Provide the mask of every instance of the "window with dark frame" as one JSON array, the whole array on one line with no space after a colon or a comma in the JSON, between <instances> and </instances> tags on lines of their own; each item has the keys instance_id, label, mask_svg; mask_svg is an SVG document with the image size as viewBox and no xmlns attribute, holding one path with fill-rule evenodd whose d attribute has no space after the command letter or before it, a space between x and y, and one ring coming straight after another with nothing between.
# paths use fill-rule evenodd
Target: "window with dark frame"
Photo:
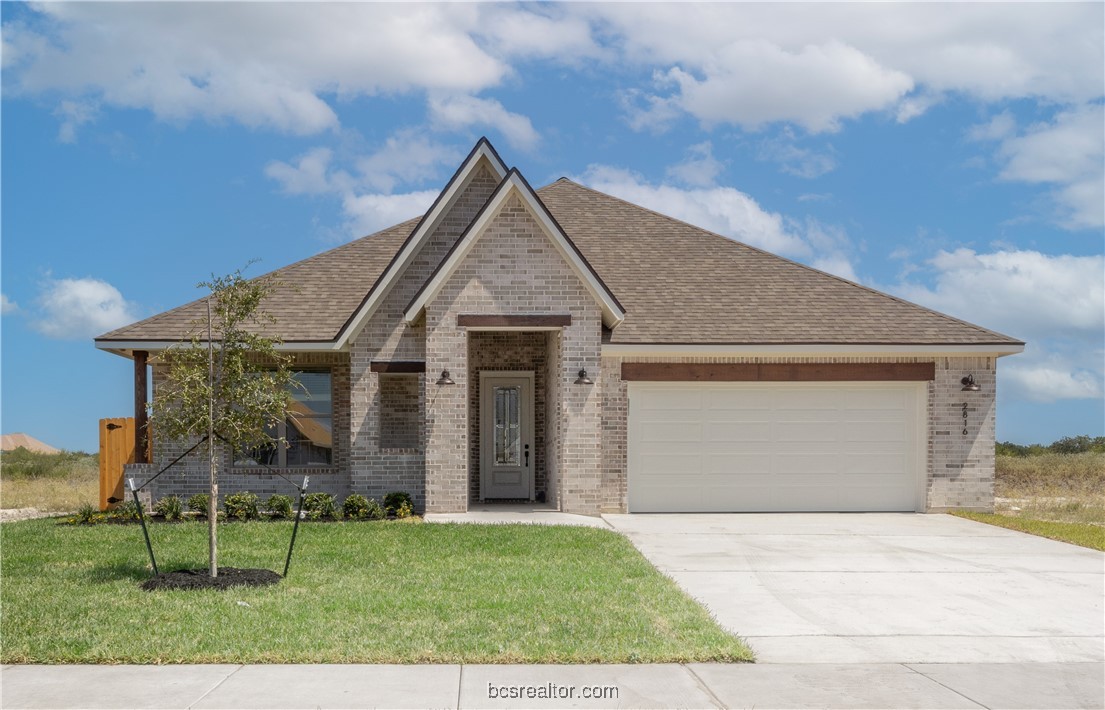
<instances>
[{"instance_id":1,"label":"window with dark frame","mask_svg":"<svg viewBox=\"0 0 1105 710\"><path fill-rule=\"evenodd\" d=\"M288 418L267 430L272 438L284 438L288 445L275 444L240 452L235 456L234 467L247 468L262 465L277 468L291 468L329 466L333 463L333 425L331 374L329 370L304 370L295 373L294 378L298 385L289 388L292 399Z\"/></svg>"}]
</instances>

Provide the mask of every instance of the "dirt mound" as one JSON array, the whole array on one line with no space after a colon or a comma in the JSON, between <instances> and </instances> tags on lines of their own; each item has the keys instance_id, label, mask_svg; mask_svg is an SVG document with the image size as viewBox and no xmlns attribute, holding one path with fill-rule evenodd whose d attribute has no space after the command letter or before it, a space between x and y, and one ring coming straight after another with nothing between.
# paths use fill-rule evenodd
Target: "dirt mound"
<instances>
[{"instance_id":1,"label":"dirt mound","mask_svg":"<svg viewBox=\"0 0 1105 710\"><path fill-rule=\"evenodd\" d=\"M241 569L229 567L221 567L218 571L218 576L214 578L210 577L208 569L179 570L160 574L142 584L142 588L148 591L171 589L223 589L239 586L266 586L275 584L282 579L281 575L266 569Z\"/></svg>"},{"instance_id":2,"label":"dirt mound","mask_svg":"<svg viewBox=\"0 0 1105 710\"><path fill-rule=\"evenodd\" d=\"M5 451L12 451L20 447L36 453L51 454L59 453L60 450L42 442L24 433L13 433L0 436L0 450Z\"/></svg>"}]
</instances>

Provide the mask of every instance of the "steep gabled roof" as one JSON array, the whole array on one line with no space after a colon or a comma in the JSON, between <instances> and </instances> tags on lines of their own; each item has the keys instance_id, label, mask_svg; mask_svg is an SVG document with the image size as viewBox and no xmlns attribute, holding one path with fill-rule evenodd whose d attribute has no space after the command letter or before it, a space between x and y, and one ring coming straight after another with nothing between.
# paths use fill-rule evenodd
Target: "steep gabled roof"
<instances>
[{"instance_id":1,"label":"steep gabled roof","mask_svg":"<svg viewBox=\"0 0 1105 710\"><path fill-rule=\"evenodd\" d=\"M495 210L491 203L510 190L528 196L531 209L604 307L604 342L610 345L811 346L963 346L1015 353L1023 342L774 255L564 179L534 192L516 170L508 173L488 141L481 139L426 215L274 271L284 285L266 302L265 309L277 319L277 332L291 349L342 349L356 333L436 225L477 165L485 161L504 180L435 273L450 269L448 261L464 249L465 238L479 231L478 221ZM117 352L146 348L156 349L189 336L205 310L200 300L97 337L97 347ZM435 276L431 276L418 295L433 291ZM417 295L411 307L420 309Z\"/></svg>"},{"instance_id":2,"label":"steep gabled roof","mask_svg":"<svg viewBox=\"0 0 1105 710\"><path fill-rule=\"evenodd\" d=\"M573 270L601 307L603 323L607 328L614 328L625 319L625 311L609 288L560 226L516 167L510 170L469 226L411 301L404 315L409 324L421 317L422 312L459 265L509 198L516 195L542 228L563 259Z\"/></svg>"}]
</instances>

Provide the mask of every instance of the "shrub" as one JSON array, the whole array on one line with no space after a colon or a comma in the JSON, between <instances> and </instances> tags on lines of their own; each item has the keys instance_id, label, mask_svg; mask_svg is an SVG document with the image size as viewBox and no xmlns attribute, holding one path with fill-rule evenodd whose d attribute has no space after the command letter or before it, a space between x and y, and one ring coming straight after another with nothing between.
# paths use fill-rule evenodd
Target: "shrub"
<instances>
[{"instance_id":1,"label":"shrub","mask_svg":"<svg viewBox=\"0 0 1105 710\"><path fill-rule=\"evenodd\" d=\"M294 516L293 505L293 500L290 496L278 494L274 494L267 499L266 505L271 517L275 519L290 519Z\"/></svg>"},{"instance_id":2,"label":"shrub","mask_svg":"<svg viewBox=\"0 0 1105 710\"><path fill-rule=\"evenodd\" d=\"M402 501L399 506L395 511L396 517L399 519L403 519L408 518L412 515L413 511L411 504L407 501Z\"/></svg>"},{"instance_id":3,"label":"shrub","mask_svg":"<svg viewBox=\"0 0 1105 710\"><path fill-rule=\"evenodd\" d=\"M179 497L173 495L163 497L155 504L153 509L155 513L162 515L166 521L171 521L181 519L183 512L183 504Z\"/></svg>"},{"instance_id":4,"label":"shrub","mask_svg":"<svg viewBox=\"0 0 1105 710\"><path fill-rule=\"evenodd\" d=\"M190 511L197 513L199 517L205 518L208 517L210 496L204 493L198 493L189 497L187 501L187 506Z\"/></svg>"},{"instance_id":5,"label":"shrub","mask_svg":"<svg viewBox=\"0 0 1105 710\"><path fill-rule=\"evenodd\" d=\"M375 500L359 494L352 494L346 498L343 507L343 512L345 517L349 519L362 520L368 519L377 520L385 518L386 514L384 510Z\"/></svg>"},{"instance_id":6,"label":"shrub","mask_svg":"<svg viewBox=\"0 0 1105 710\"><path fill-rule=\"evenodd\" d=\"M123 522L139 521L139 515L138 507L134 501L127 501L120 504L113 510L109 514L113 520Z\"/></svg>"},{"instance_id":7,"label":"shrub","mask_svg":"<svg viewBox=\"0 0 1105 710\"><path fill-rule=\"evenodd\" d=\"M227 495L224 500L224 508L228 518L234 518L241 521L245 521L258 518L258 496L248 491L244 491Z\"/></svg>"},{"instance_id":8,"label":"shrub","mask_svg":"<svg viewBox=\"0 0 1105 710\"><path fill-rule=\"evenodd\" d=\"M75 523L83 523L88 524L92 523L94 518L98 512L97 508L93 505L89 503L85 503L80 506L71 520Z\"/></svg>"},{"instance_id":9,"label":"shrub","mask_svg":"<svg viewBox=\"0 0 1105 710\"><path fill-rule=\"evenodd\" d=\"M407 517L413 509L413 504L412 499L409 493L401 491L387 493L383 499L383 505L387 512L396 514L398 516L399 509L405 502L407 509Z\"/></svg>"},{"instance_id":10,"label":"shrub","mask_svg":"<svg viewBox=\"0 0 1105 710\"><path fill-rule=\"evenodd\" d=\"M336 502L334 496L328 493L319 492L306 495L304 499L304 509L307 520L340 519L341 515L339 511L336 507Z\"/></svg>"}]
</instances>

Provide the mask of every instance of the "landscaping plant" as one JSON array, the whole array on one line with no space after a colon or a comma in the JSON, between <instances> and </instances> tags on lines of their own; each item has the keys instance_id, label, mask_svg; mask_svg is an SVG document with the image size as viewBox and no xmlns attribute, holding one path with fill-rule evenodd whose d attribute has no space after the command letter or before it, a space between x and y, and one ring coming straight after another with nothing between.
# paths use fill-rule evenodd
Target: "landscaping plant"
<instances>
[{"instance_id":1,"label":"landscaping plant","mask_svg":"<svg viewBox=\"0 0 1105 710\"><path fill-rule=\"evenodd\" d=\"M397 491L385 494L383 501L383 505L388 514L393 514L397 517L409 517L413 511L413 503L410 494L404 491ZM400 515L401 508L406 514Z\"/></svg>"},{"instance_id":2,"label":"landscaping plant","mask_svg":"<svg viewBox=\"0 0 1105 710\"><path fill-rule=\"evenodd\" d=\"M274 494L268 498L265 505L271 518L276 519L290 519L294 516L293 500L290 496L279 494Z\"/></svg>"},{"instance_id":3,"label":"landscaping plant","mask_svg":"<svg viewBox=\"0 0 1105 710\"><path fill-rule=\"evenodd\" d=\"M197 514L198 517L207 518L210 508L210 495L201 493L190 496L187 501L187 506L190 511Z\"/></svg>"},{"instance_id":4,"label":"landscaping plant","mask_svg":"<svg viewBox=\"0 0 1105 710\"><path fill-rule=\"evenodd\" d=\"M315 492L307 495L304 499L304 509L305 515L308 520L335 520L341 518L341 512L336 506L336 502L334 496L328 493L320 492Z\"/></svg>"},{"instance_id":5,"label":"landscaping plant","mask_svg":"<svg viewBox=\"0 0 1105 710\"><path fill-rule=\"evenodd\" d=\"M170 495L161 498L154 506L154 512L163 516L166 521L172 521L181 519L183 514L183 505L178 496Z\"/></svg>"},{"instance_id":6,"label":"landscaping plant","mask_svg":"<svg viewBox=\"0 0 1105 710\"><path fill-rule=\"evenodd\" d=\"M223 503L227 517L243 521L256 519L259 517L258 506L258 496L250 492L241 492L227 495Z\"/></svg>"},{"instance_id":7,"label":"landscaping plant","mask_svg":"<svg viewBox=\"0 0 1105 710\"><path fill-rule=\"evenodd\" d=\"M206 436L209 477L208 509L209 573L214 578L218 572L217 519L219 453L222 443L235 452L285 444L269 432L289 416L290 397L288 389L294 383L289 357L275 350L279 340L259 334L275 321L261 307L279 285L271 276L248 280L239 271L198 284L208 289L206 321L196 323L198 332L189 341L176 344L157 358L158 364L168 366L151 409L151 427L166 439L189 443Z\"/></svg>"}]
</instances>

